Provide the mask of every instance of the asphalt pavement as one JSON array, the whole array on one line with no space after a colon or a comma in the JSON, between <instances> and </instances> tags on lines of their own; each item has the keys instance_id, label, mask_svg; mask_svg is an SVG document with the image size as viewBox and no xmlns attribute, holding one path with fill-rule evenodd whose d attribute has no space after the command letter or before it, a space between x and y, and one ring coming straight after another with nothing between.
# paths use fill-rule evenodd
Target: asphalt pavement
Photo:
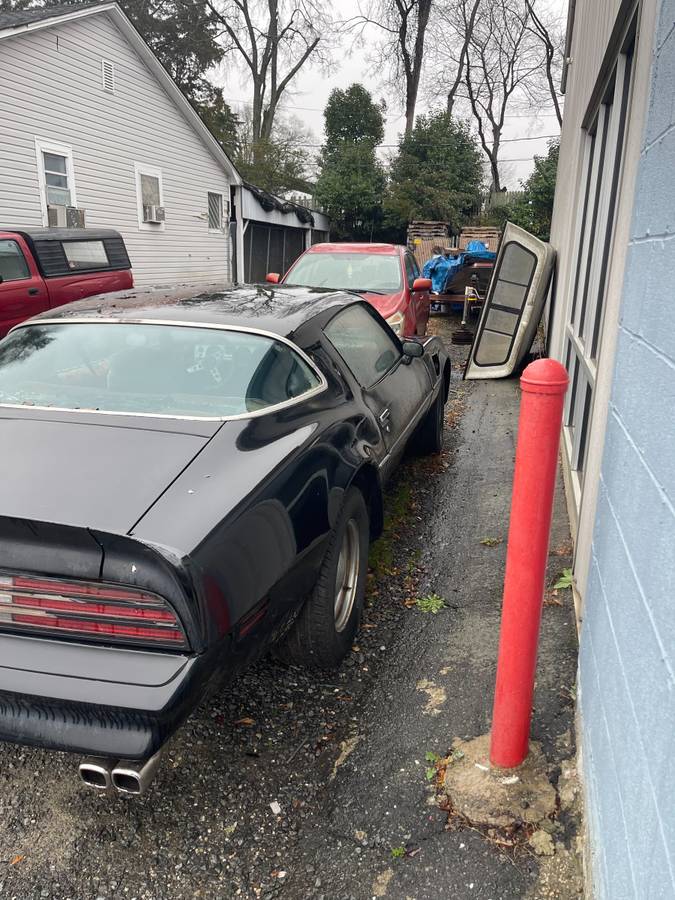
<instances>
[{"instance_id":1,"label":"asphalt pavement","mask_svg":"<svg viewBox=\"0 0 675 900\"><path fill-rule=\"evenodd\" d=\"M472 827L458 827L440 807L426 754L446 755L454 737L474 737L489 730L517 418L517 382L462 383L460 366L467 349L451 347L455 367L447 416L446 448L440 458L406 461L389 491L386 537L374 549L364 627L341 670L318 676L263 660L200 709L174 738L152 790L142 798L99 795L79 785L75 757L0 744L0 898L181 900L185 898L281 897L293 900L365 900L370 897L499 900L576 897L578 882L551 876L550 863L527 847L506 848ZM552 780L574 755L573 726L576 636L571 592L550 593L544 613L533 732L551 762ZM569 532L559 488L550 557L550 582L569 564ZM576 864L576 822L569 818L555 827L557 854ZM435 319L431 327L448 337L452 321Z\"/></svg>"}]
</instances>

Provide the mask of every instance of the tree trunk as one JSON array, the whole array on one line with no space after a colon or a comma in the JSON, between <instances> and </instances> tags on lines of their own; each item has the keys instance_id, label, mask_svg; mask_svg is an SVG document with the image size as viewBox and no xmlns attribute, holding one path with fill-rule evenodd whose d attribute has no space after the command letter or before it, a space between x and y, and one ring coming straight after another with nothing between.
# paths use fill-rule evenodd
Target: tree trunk
<instances>
[{"instance_id":1,"label":"tree trunk","mask_svg":"<svg viewBox=\"0 0 675 900\"><path fill-rule=\"evenodd\" d=\"M406 121L405 128L405 136L408 137L411 135L414 125L415 114L417 95L417 91L410 88L406 92L406 96L405 117Z\"/></svg>"},{"instance_id":2,"label":"tree trunk","mask_svg":"<svg viewBox=\"0 0 675 900\"><path fill-rule=\"evenodd\" d=\"M492 152L489 154L489 158L492 181L492 189L495 194L501 191L501 184L498 163L498 157L499 143L493 146Z\"/></svg>"},{"instance_id":3,"label":"tree trunk","mask_svg":"<svg viewBox=\"0 0 675 900\"><path fill-rule=\"evenodd\" d=\"M417 23L411 69L406 74L406 107L405 111L406 119L405 133L408 137L412 132L414 125L415 111L424 59L424 48L426 32L431 9L431 0L418 0Z\"/></svg>"}]
</instances>

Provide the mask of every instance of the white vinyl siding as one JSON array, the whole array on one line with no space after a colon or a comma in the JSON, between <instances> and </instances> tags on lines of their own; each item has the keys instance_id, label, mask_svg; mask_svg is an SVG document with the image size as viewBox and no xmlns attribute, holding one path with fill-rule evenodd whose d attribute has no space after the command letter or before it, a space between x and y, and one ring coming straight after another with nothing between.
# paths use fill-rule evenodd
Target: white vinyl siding
<instances>
[{"instance_id":1,"label":"white vinyl siding","mask_svg":"<svg viewBox=\"0 0 675 900\"><path fill-rule=\"evenodd\" d=\"M209 191L221 190L226 197L230 191L229 177L169 95L106 14L101 13L38 31L2 40L3 89L0 93L0 222L17 227L44 225L43 203L39 184L36 140L70 146L77 187L77 206L86 210L87 227L111 227L121 231L131 257L136 285L183 283L230 283L230 230L206 240ZM162 173L163 204L166 210L166 228L139 229L135 164L158 168ZM102 60L114 60L115 94L102 90Z\"/></svg>"}]
</instances>

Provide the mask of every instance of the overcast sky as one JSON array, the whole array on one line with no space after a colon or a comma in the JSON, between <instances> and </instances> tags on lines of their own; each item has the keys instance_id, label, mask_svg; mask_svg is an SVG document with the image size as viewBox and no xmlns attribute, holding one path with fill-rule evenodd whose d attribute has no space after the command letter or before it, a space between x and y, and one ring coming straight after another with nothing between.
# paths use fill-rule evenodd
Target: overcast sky
<instances>
[{"instance_id":1,"label":"overcast sky","mask_svg":"<svg viewBox=\"0 0 675 900\"><path fill-rule=\"evenodd\" d=\"M401 104L370 69L367 59L367 47L356 46L353 39L344 38L335 55L336 61L332 70L326 74L313 67L303 69L293 83L292 93L287 92L283 109L299 117L315 135L317 145L323 139L323 110L331 91L336 87L344 88L354 82L362 82L376 99L384 98L388 103L384 145L395 145L405 123ZM555 115L549 109L538 115L530 115L513 109L504 130L504 139L523 139L505 143L500 155L504 163L502 170L502 181L510 189L518 189L521 182L533 169L533 156L545 154L547 147L547 135L556 135L559 131ZM219 80L224 84L226 98L236 112L250 102L250 93L240 74L228 67ZM358 12L358 0L340 0L338 14L346 19ZM549 0L546 5L562 17L566 16L567 0ZM421 96L417 108L417 113L428 111L428 105ZM383 155L392 151L385 147L379 152Z\"/></svg>"}]
</instances>

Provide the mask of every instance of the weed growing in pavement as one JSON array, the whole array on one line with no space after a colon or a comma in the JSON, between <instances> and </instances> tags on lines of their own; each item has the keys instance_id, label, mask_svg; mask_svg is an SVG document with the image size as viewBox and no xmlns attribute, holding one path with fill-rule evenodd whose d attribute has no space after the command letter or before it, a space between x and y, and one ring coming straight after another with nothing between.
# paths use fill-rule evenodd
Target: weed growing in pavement
<instances>
[{"instance_id":1,"label":"weed growing in pavement","mask_svg":"<svg viewBox=\"0 0 675 900\"><path fill-rule=\"evenodd\" d=\"M571 568L564 568L557 582L554 584L553 589L555 590L571 588L573 584L573 574Z\"/></svg>"},{"instance_id":2,"label":"weed growing in pavement","mask_svg":"<svg viewBox=\"0 0 675 900\"><path fill-rule=\"evenodd\" d=\"M425 758L427 762L432 763L432 765L426 768L425 773L427 781L433 781L437 771L436 764L441 758L439 755L431 751L427 751L425 754Z\"/></svg>"},{"instance_id":3,"label":"weed growing in pavement","mask_svg":"<svg viewBox=\"0 0 675 900\"><path fill-rule=\"evenodd\" d=\"M407 563L407 573L410 577L415 573L419 565L421 557L421 550L418 548L413 551Z\"/></svg>"},{"instance_id":4,"label":"weed growing in pavement","mask_svg":"<svg viewBox=\"0 0 675 900\"><path fill-rule=\"evenodd\" d=\"M503 539L499 538L489 537L485 537L480 540L480 544L489 547L494 547L502 543Z\"/></svg>"},{"instance_id":5,"label":"weed growing in pavement","mask_svg":"<svg viewBox=\"0 0 675 900\"><path fill-rule=\"evenodd\" d=\"M416 608L422 612L436 614L446 607L444 599L433 592L432 594L418 599L415 602Z\"/></svg>"},{"instance_id":6,"label":"weed growing in pavement","mask_svg":"<svg viewBox=\"0 0 675 900\"><path fill-rule=\"evenodd\" d=\"M406 854L406 851L404 847L396 847L391 849L391 855L392 859L397 860L404 858Z\"/></svg>"},{"instance_id":7,"label":"weed growing in pavement","mask_svg":"<svg viewBox=\"0 0 675 900\"><path fill-rule=\"evenodd\" d=\"M401 481L393 492L387 499L385 511L385 520L381 537L372 545L369 558L369 565L375 577L379 578L388 574L393 574L394 564L394 545L397 533L407 518L412 502L412 486L408 483Z\"/></svg>"}]
</instances>

